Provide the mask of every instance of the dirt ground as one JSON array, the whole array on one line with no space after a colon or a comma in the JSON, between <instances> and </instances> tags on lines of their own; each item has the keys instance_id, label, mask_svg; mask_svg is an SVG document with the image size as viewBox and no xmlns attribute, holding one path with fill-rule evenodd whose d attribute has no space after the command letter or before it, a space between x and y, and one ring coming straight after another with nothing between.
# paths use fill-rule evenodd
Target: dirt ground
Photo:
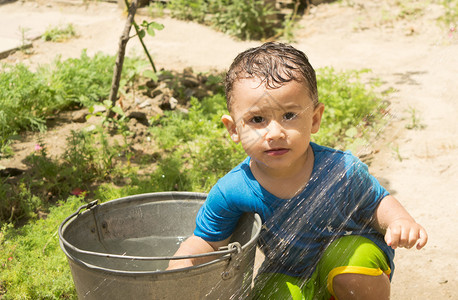
<instances>
[{"instance_id":1,"label":"dirt ground","mask_svg":"<svg viewBox=\"0 0 458 300\"><path fill-rule=\"evenodd\" d=\"M300 21L293 45L305 52L315 67L332 66L338 70L370 68L374 77L382 79L382 89L392 88L389 124L380 132L376 142L363 151L374 153L370 168L373 172L429 232L429 243L421 251L401 249L396 252L396 269L392 285L392 299L458 299L457 285L458 257L457 215L458 173L458 103L456 99L458 92L458 33L454 27L440 27L435 19L444 12L439 5L423 5L423 14L405 15L393 4L397 1L370 1L354 0L315 6ZM76 0L62 1L24 1L0 5L0 27L8 26L16 35L20 27L32 26L29 35L38 29L36 21L42 27L73 23L80 37L62 43L53 43L36 40L29 56L18 52L2 60L11 63L22 61L33 66L50 63L59 54L63 58L78 57L85 48L90 56L98 51L115 55L125 16L115 3L101 3L84 6ZM261 42L241 42L201 25L179 21L165 17L157 20L166 27L153 38L147 38L147 44L159 68L182 70L186 67L193 67L195 71L222 70L227 68L237 53ZM64 135L77 124L70 124L65 128L55 128L47 138L49 143L59 143ZM34 139L14 145L17 155L26 155L33 151ZM135 40L128 43L127 53L142 55L141 48ZM20 158L0 161L0 165L20 164ZM138 14L137 19L142 20L144 16ZM406 129L415 125L415 129Z\"/></svg>"}]
</instances>

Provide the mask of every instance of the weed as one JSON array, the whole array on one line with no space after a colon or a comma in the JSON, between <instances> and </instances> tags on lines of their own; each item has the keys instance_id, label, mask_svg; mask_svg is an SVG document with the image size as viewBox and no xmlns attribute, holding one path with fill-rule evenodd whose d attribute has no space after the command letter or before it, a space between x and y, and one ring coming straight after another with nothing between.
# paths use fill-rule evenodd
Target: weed
<instances>
[{"instance_id":1,"label":"weed","mask_svg":"<svg viewBox=\"0 0 458 300\"><path fill-rule=\"evenodd\" d=\"M399 147L398 145L394 146L393 145L392 149L396 158L401 162L405 159L401 156L400 152Z\"/></svg>"},{"instance_id":2,"label":"weed","mask_svg":"<svg viewBox=\"0 0 458 300\"><path fill-rule=\"evenodd\" d=\"M241 0L228 1L224 0L220 0L218 1L214 1L213 5L215 6L215 15L211 22L216 28L226 33L244 40L262 40L271 37L275 34L275 28L277 24L276 15L277 13L272 5L268 4L262 0L245 1Z\"/></svg>"},{"instance_id":3,"label":"weed","mask_svg":"<svg viewBox=\"0 0 458 300\"><path fill-rule=\"evenodd\" d=\"M30 31L30 28L24 27L19 27L19 29L21 37L21 44L19 48L19 50L26 54L31 54L32 52L33 51L27 49L31 47L31 45L29 40L27 37L27 32Z\"/></svg>"},{"instance_id":4,"label":"weed","mask_svg":"<svg viewBox=\"0 0 458 300\"><path fill-rule=\"evenodd\" d=\"M147 8L148 10L148 14L153 18L160 18L164 16L165 15L164 10L166 6L166 5L160 2L150 2Z\"/></svg>"},{"instance_id":5,"label":"weed","mask_svg":"<svg viewBox=\"0 0 458 300\"><path fill-rule=\"evenodd\" d=\"M410 123L404 126L409 130L414 129L419 129L417 130L424 129L426 126L423 124L422 124L417 113L416 109L412 107L409 107L410 119Z\"/></svg>"},{"instance_id":6,"label":"weed","mask_svg":"<svg viewBox=\"0 0 458 300\"><path fill-rule=\"evenodd\" d=\"M58 42L62 42L66 41L71 38L77 36L77 34L74 28L73 24L69 23L70 24L53 27L48 27L42 36L42 39L46 41Z\"/></svg>"},{"instance_id":7,"label":"weed","mask_svg":"<svg viewBox=\"0 0 458 300\"><path fill-rule=\"evenodd\" d=\"M276 16L277 12L272 5L266 5L265 1L261 0L243 1L245 0L212 0L208 1L200 0L193 1L179 0L171 0L167 6L171 11L172 16L179 19L187 20L191 20L213 26L213 27L226 33L244 40L257 39L265 39L273 36L278 23Z\"/></svg>"},{"instance_id":8,"label":"weed","mask_svg":"<svg viewBox=\"0 0 458 300\"><path fill-rule=\"evenodd\" d=\"M207 1L201 0L195 0L191 1L185 0L172 0L168 2L167 7L170 9L172 17L183 20L190 20L199 22L203 23L205 20L205 16L208 11L208 6Z\"/></svg>"},{"instance_id":9,"label":"weed","mask_svg":"<svg viewBox=\"0 0 458 300\"><path fill-rule=\"evenodd\" d=\"M286 16L282 23L281 29L276 29L277 34L276 35L280 36L284 39L289 43L295 42L294 33L299 25L298 25L297 21L298 19L297 13L301 2L300 1L296 1L294 8L294 9L291 13Z\"/></svg>"}]
</instances>

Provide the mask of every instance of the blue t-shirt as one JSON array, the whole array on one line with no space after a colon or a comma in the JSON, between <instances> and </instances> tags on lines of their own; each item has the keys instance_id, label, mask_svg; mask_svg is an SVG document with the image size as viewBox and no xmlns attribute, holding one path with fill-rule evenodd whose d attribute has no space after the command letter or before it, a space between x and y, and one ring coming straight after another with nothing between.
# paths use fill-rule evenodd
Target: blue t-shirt
<instances>
[{"instance_id":1,"label":"blue t-shirt","mask_svg":"<svg viewBox=\"0 0 458 300\"><path fill-rule=\"evenodd\" d=\"M197 215L195 234L207 241L220 241L229 237L235 229L239 217L245 212L254 212L260 215L263 222L259 245L267 258L259 272L273 272L296 276L309 277L313 272L323 250L337 237L347 235L360 235L368 238L378 245L386 254L390 262L391 269L394 270L393 260L394 252L384 241L383 236L370 226L370 222L379 203L388 193L368 171L367 166L350 153L337 150L311 143L315 158L310 180L298 195L290 199L282 199L275 196L262 187L254 177L249 167L250 157L248 157L240 164L219 180L209 193L207 199Z\"/></svg>"}]
</instances>

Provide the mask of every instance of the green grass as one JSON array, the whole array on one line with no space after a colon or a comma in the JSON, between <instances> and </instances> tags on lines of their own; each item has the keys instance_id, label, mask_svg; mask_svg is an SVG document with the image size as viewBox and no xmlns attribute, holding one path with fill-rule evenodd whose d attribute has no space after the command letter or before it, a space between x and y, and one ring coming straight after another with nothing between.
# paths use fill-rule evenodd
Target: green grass
<instances>
[{"instance_id":1,"label":"green grass","mask_svg":"<svg viewBox=\"0 0 458 300\"><path fill-rule=\"evenodd\" d=\"M36 71L32 71L23 64L11 65L4 64L0 66L0 158L12 153L8 147L10 143L23 130L43 131L46 129L46 119L60 111L76 106L80 107L84 106L88 107L108 97L110 89L115 58L110 56L99 53L90 58L84 50L80 57L63 60L57 58L53 64L40 66ZM125 66L123 74L129 73L135 63L136 59L126 59ZM127 81L124 74L123 81Z\"/></svg>"},{"instance_id":2,"label":"green grass","mask_svg":"<svg viewBox=\"0 0 458 300\"><path fill-rule=\"evenodd\" d=\"M66 41L71 38L77 36L77 34L74 28L73 24L70 23L70 24L52 27L48 27L47 29L42 36L42 39L46 41L58 42L62 42Z\"/></svg>"},{"instance_id":3,"label":"green grass","mask_svg":"<svg viewBox=\"0 0 458 300\"><path fill-rule=\"evenodd\" d=\"M36 221L19 228L15 228L11 225L3 225L0 232L0 298L5 299L77 299L66 257L59 247L57 229L61 222L83 204L83 200L76 197L70 197L66 201L52 208L46 220Z\"/></svg>"}]
</instances>

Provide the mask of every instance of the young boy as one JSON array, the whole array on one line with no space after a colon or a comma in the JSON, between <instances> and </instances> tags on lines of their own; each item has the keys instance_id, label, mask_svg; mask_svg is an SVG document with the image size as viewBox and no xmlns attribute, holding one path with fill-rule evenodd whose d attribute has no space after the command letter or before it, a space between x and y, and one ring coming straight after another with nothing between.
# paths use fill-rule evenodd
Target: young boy
<instances>
[{"instance_id":1,"label":"young boy","mask_svg":"<svg viewBox=\"0 0 458 300\"><path fill-rule=\"evenodd\" d=\"M416 243L419 250L427 243L427 233L408 213L398 201L386 191L368 171L367 166L349 153L324 147L311 142L311 134L318 132L324 108L318 97L315 72L304 53L288 45L277 43L268 43L245 51L236 57L226 76L226 93L229 115L223 115L222 120L234 142L241 143L248 156L245 160L217 182L211 190L205 203L198 213L194 235L182 243L176 255L189 255L213 251L227 244L241 214L245 212L257 212L264 223L259 245L266 258L256 279L254 296L258 299L388 299L393 266L394 250L398 247L412 248ZM209 258L170 261L169 269L186 267L202 263L210 259Z\"/></svg>"}]
</instances>

